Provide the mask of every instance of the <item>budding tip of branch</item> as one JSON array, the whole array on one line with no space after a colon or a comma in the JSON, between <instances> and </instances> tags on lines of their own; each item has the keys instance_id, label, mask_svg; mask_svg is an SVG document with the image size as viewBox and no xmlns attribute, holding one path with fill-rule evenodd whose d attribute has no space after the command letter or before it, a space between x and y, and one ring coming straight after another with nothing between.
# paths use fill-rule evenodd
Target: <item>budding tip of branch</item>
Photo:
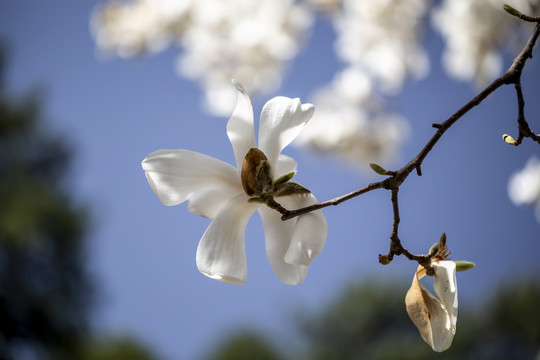
<instances>
[{"instance_id":1,"label":"budding tip of branch","mask_svg":"<svg viewBox=\"0 0 540 360\"><path fill-rule=\"evenodd\" d=\"M507 134L503 134L502 137L502 138L506 143L510 145L517 146L518 144L516 140L514 138Z\"/></svg>"},{"instance_id":2,"label":"budding tip of branch","mask_svg":"<svg viewBox=\"0 0 540 360\"><path fill-rule=\"evenodd\" d=\"M387 254L379 254L379 263L383 265L386 265L390 264L392 260L391 260Z\"/></svg>"},{"instance_id":3,"label":"budding tip of branch","mask_svg":"<svg viewBox=\"0 0 540 360\"><path fill-rule=\"evenodd\" d=\"M435 256L439 251L440 247L439 243L436 243L432 245L428 253L428 255L430 258Z\"/></svg>"},{"instance_id":4,"label":"budding tip of branch","mask_svg":"<svg viewBox=\"0 0 540 360\"><path fill-rule=\"evenodd\" d=\"M504 4L503 7L504 10L508 13L513 16L519 17L522 15L521 12L520 12L511 6L507 4Z\"/></svg>"},{"instance_id":5,"label":"budding tip of branch","mask_svg":"<svg viewBox=\"0 0 540 360\"><path fill-rule=\"evenodd\" d=\"M456 266L456 270L457 272L461 272L469 270L475 267L476 266L475 263L467 261L455 261Z\"/></svg>"},{"instance_id":6,"label":"budding tip of branch","mask_svg":"<svg viewBox=\"0 0 540 360\"><path fill-rule=\"evenodd\" d=\"M375 163L370 163L369 165L372 170L376 173L380 175L391 175L394 173L391 171L389 171L385 169L379 165Z\"/></svg>"}]
</instances>

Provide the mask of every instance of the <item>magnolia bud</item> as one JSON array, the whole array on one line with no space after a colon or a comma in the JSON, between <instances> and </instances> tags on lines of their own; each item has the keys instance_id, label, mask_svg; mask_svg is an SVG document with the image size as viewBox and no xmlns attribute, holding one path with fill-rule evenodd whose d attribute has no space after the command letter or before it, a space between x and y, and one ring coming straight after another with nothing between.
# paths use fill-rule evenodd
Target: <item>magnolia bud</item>
<instances>
[{"instance_id":1,"label":"magnolia bud","mask_svg":"<svg viewBox=\"0 0 540 360\"><path fill-rule=\"evenodd\" d=\"M379 254L379 263L383 265L387 265L391 263L391 261L388 256L387 254Z\"/></svg>"},{"instance_id":2,"label":"magnolia bud","mask_svg":"<svg viewBox=\"0 0 540 360\"><path fill-rule=\"evenodd\" d=\"M456 267L456 271L460 272L469 270L475 267L475 264L471 262L465 261L455 261Z\"/></svg>"},{"instance_id":3,"label":"magnolia bud","mask_svg":"<svg viewBox=\"0 0 540 360\"><path fill-rule=\"evenodd\" d=\"M507 4L504 4L503 7L504 10L511 15L518 17L522 16L521 15L521 13L519 11Z\"/></svg>"},{"instance_id":4,"label":"magnolia bud","mask_svg":"<svg viewBox=\"0 0 540 360\"><path fill-rule=\"evenodd\" d=\"M509 135L504 133L502 137L505 142L511 145L517 146L518 145L515 139Z\"/></svg>"},{"instance_id":5,"label":"magnolia bud","mask_svg":"<svg viewBox=\"0 0 540 360\"><path fill-rule=\"evenodd\" d=\"M393 173L385 169L379 165L375 163L370 163L369 165L373 171L380 175L390 175Z\"/></svg>"},{"instance_id":6,"label":"magnolia bud","mask_svg":"<svg viewBox=\"0 0 540 360\"><path fill-rule=\"evenodd\" d=\"M274 185L280 185L287 182L294 177L295 173L296 172L291 172L289 173L284 175L280 177L276 180L275 179Z\"/></svg>"},{"instance_id":7,"label":"magnolia bud","mask_svg":"<svg viewBox=\"0 0 540 360\"><path fill-rule=\"evenodd\" d=\"M440 247L439 243L436 243L431 246L431 247L428 254L429 257L434 257L439 251Z\"/></svg>"}]
</instances>

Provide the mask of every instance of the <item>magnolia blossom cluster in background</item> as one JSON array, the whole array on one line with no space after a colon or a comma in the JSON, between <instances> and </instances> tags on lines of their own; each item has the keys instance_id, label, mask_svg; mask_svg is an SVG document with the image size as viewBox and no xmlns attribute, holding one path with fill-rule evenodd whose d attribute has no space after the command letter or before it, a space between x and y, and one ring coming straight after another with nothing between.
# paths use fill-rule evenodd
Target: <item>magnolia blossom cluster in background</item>
<instances>
[{"instance_id":1,"label":"magnolia blossom cluster in background","mask_svg":"<svg viewBox=\"0 0 540 360\"><path fill-rule=\"evenodd\" d=\"M501 51L516 33L516 27L524 25L502 11L503 0L447 0L436 2L432 0L379 0L236 0L232 1L212 0L113 0L98 6L90 21L99 50L125 57L158 52L170 46L178 46L182 49L177 64L178 74L200 83L205 95L205 108L216 115L229 114L236 95L229 85L230 78L238 79L252 95L273 92L278 88L290 62L299 52L319 16L329 16L336 32L335 54L342 64L331 82L314 89L311 100L319 108L312 121L298 140L299 144L341 155L359 165L394 158L407 132L407 122L399 113L399 109L389 109L387 98L400 92L408 78L419 78L429 71L429 60L422 45L422 35L429 17L434 29L440 32L445 43L443 62L448 73L457 79L484 83L502 71ZM536 13L540 0L504 0L526 13Z\"/></svg>"},{"instance_id":2,"label":"magnolia blossom cluster in background","mask_svg":"<svg viewBox=\"0 0 540 360\"><path fill-rule=\"evenodd\" d=\"M538 222L540 222L540 160L535 157L531 157L522 170L512 175L509 182L508 187L509 196L513 203L517 205L531 205L535 207L535 212Z\"/></svg>"},{"instance_id":3,"label":"magnolia blossom cluster in background","mask_svg":"<svg viewBox=\"0 0 540 360\"><path fill-rule=\"evenodd\" d=\"M146 52L157 52L171 45L179 45L183 50L176 67L180 75L198 81L204 90L207 109L217 115L229 114L236 97L235 91L231 90L230 81L233 77L241 82L248 91L257 93L274 91L279 87L282 73L287 62L296 56L301 42L313 21L313 14L303 5L290 0L237 0L233 1L211 0L137 0L120 2L110 2L97 8L91 23L98 47L106 52L112 52L124 57L129 57Z\"/></svg>"},{"instance_id":4,"label":"magnolia blossom cluster in background","mask_svg":"<svg viewBox=\"0 0 540 360\"><path fill-rule=\"evenodd\" d=\"M429 61L420 43L421 20L427 8L428 0L401 1L397 0L371 1L344 0L337 3L341 6L325 7L330 14L336 33L335 51L337 56L345 66L338 70L331 83L322 85L314 91L313 101L317 106L317 110L312 121L299 138L299 143L321 150L335 152L357 164L388 160L395 157L400 144L408 130L408 123L399 113L390 111L384 101L386 95L394 94L400 90L408 76L420 77L425 74L429 66Z\"/></svg>"},{"instance_id":5,"label":"magnolia blossom cluster in background","mask_svg":"<svg viewBox=\"0 0 540 360\"><path fill-rule=\"evenodd\" d=\"M525 14L536 14L540 4L539 0L482 0L478 1L462 0L445 0L440 8L433 10L432 22L434 27L440 31L446 43L442 60L446 71L452 76L460 80L473 81L478 85L484 85L502 72L503 68L503 63L500 49L503 45L515 43L518 26L524 26L502 10L503 2L515 7Z\"/></svg>"}]
</instances>

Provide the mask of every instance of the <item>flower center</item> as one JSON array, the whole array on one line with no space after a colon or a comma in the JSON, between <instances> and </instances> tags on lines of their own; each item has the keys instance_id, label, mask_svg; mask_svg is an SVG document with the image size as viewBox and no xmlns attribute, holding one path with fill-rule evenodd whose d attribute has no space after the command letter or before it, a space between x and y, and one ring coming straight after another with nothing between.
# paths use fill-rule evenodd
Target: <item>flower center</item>
<instances>
[{"instance_id":1,"label":"flower center","mask_svg":"<svg viewBox=\"0 0 540 360\"><path fill-rule=\"evenodd\" d=\"M265 154L257 148L251 148L246 155L243 162L241 172L241 181L243 189L248 196L259 196L271 192L273 184L271 167Z\"/></svg>"}]
</instances>

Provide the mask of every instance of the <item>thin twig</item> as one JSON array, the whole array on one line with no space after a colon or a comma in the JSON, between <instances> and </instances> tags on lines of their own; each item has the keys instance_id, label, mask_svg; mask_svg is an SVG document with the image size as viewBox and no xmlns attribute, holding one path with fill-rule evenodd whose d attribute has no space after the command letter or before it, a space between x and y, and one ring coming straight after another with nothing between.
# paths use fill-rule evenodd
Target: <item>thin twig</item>
<instances>
[{"instance_id":1,"label":"thin twig","mask_svg":"<svg viewBox=\"0 0 540 360\"><path fill-rule=\"evenodd\" d=\"M388 177L380 182L371 183L364 187L336 198L295 210L288 210L281 207L275 209L282 214L281 220L288 220L301 215L330 206L334 206L368 192L377 189L386 189L392 191L393 219L390 250L386 256L382 256L385 261L392 261L393 255L403 255L425 267L429 270L431 261L430 255L414 255L402 246L398 233L400 219L399 215L398 190L410 173L416 169L418 175L422 175L421 166L424 160L446 131L473 108L477 106L500 87L504 85L515 84L518 101L518 123L519 133L518 137L519 143L525 137L529 137L540 144L540 136L533 133L530 129L524 115L524 100L521 85L521 77L523 69L527 60L532 57L532 52L540 33L540 18L534 18L521 14L520 18L526 21L537 22L532 34L522 51L514 60L509 69L500 77L495 80L445 121L441 123L433 123L433 127L437 129L435 133L415 157L399 170L387 173Z\"/></svg>"}]
</instances>

